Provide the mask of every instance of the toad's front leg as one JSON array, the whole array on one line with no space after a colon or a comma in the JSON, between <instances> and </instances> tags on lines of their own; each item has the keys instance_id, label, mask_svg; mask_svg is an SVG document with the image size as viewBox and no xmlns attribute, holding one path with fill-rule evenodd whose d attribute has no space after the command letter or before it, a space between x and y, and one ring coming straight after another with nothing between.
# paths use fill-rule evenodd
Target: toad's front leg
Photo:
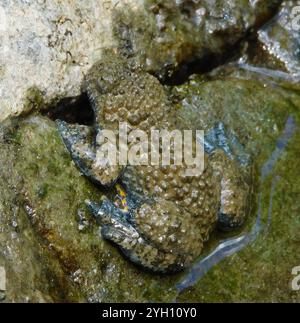
<instances>
[{"instance_id":1,"label":"toad's front leg","mask_svg":"<svg viewBox=\"0 0 300 323\"><path fill-rule=\"evenodd\" d=\"M99 153L101 151L101 147L99 147L99 138L101 138L101 130L98 131L98 135L96 138L95 130L91 127L73 124L69 124L63 121L57 120L58 129L65 144L70 153L73 160L82 173L94 182L103 186L111 187L119 178L124 168L116 164L110 163L105 163L105 160L101 160Z\"/></svg>"}]
</instances>

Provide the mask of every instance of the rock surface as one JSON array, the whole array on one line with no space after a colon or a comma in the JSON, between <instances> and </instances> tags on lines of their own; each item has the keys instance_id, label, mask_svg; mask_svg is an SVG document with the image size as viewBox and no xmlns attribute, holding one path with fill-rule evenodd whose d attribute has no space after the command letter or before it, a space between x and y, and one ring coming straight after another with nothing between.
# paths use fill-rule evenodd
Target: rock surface
<instances>
[{"instance_id":1,"label":"rock surface","mask_svg":"<svg viewBox=\"0 0 300 323\"><path fill-rule=\"evenodd\" d=\"M284 67L286 72L290 73L300 81L300 1L284 1L284 2L278 14L260 30L258 32L258 39L266 51L280 62Z\"/></svg>"},{"instance_id":2,"label":"rock surface","mask_svg":"<svg viewBox=\"0 0 300 323\"><path fill-rule=\"evenodd\" d=\"M287 80L299 83L300 77L300 1L284 1L281 6L277 14L257 31L256 36L246 42L245 51L244 55L239 59L238 66L248 71L274 78L278 81Z\"/></svg>"},{"instance_id":3,"label":"rock surface","mask_svg":"<svg viewBox=\"0 0 300 323\"><path fill-rule=\"evenodd\" d=\"M11 115L18 114L25 109L29 109L32 97L37 92L42 97L44 102L48 103L57 98L79 95L81 83L84 74L94 62L101 58L101 48L106 47L112 47L112 41L110 20L113 1L83 1L77 0L73 1L65 0L44 1L0 0L1 17L5 18L0 24L0 49L1 53L0 64L0 121Z\"/></svg>"}]
</instances>

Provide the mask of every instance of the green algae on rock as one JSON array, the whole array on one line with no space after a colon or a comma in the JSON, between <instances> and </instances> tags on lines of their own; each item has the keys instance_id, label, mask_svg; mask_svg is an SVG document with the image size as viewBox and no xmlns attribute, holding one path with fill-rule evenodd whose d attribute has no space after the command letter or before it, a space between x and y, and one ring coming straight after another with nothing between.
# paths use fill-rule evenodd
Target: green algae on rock
<instances>
[{"instance_id":1,"label":"green algae on rock","mask_svg":"<svg viewBox=\"0 0 300 323\"><path fill-rule=\"evenodd\" d=\"M18 130L18 124L14 122L8 121L0 125L0 153L1 159L0 180L0 266L5 272L6 279L5 284L6 288L4 302L60 302L67 301L72 302L85 300L79 291L73 286L65 275L53 253L45 246L40 238L32 227L26 212L35 212L24 205L23 186L22 174L18 166L21 162L19 153L22 142L19 141L21 136ZM32 163L24 165L26 167L34 167ZM34 159L38 156L34 153ZM30 143L26 142L27 148Z\"/></svg>"},{"instance_id":2,"label":"green algae on rock","mask_svg":"<svg viewBox=\"0 0 300 323\"><path fill-rule=\"evenodd\" d=\"M192 78L190 82L172 89L174 97L179 102L177 106L177 110L181 120L179 127L185 127L192 124L194 129L203 129L206 131L212 127L217 122L221 120L229 129L235 133L240 140L245 146L249 153L257 155L266 150L259 147L269 138L270 142L279 135L280 129L283 129L286 119L290 113L297 111L297 103L299 103L299 93L287 90L273 84L256 80L239 79L234 76L222 79L203 82L203 79L196 76Z\"/></svg>"}]
</instances>

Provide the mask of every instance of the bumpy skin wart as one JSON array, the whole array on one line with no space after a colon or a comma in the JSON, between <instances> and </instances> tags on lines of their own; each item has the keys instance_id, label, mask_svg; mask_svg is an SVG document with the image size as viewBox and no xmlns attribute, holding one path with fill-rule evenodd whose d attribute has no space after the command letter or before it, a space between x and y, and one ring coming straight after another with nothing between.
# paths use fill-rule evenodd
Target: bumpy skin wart
<instances>
[{"instance_id":1,"label":"bumpy skin wart","mask_svg":"<svg viewBox=\"0 0 300 323\"><path fill-rule=\"evenodd\" d=\"M101 224L103 236L119 245L122 251L134 262L154 272L169 273L181 270L189 266L201 253L205 241L220 219L220 225L225 228L233 228L241 224L245 217L248 192L249 188L235 161L225 156L224 151L218 150L212 153L210 159L206 156L205 170L201 175L190 177L186 176L186 166L152 166L102 167L97 158L97 153L101 147L98 140L101 136L101 129L119 130L119 122L126 122L129 126L129 130L140 129L149 133L152 128L173 130L176 124L176 115L168 101L164 88L155 77L142 71L134 62L109 54L93 67L86 78L85 89L91 101L95 114L95 127L91 129L87 127L67 124L63 122L58 123L61 134L74 160L82 172L94 181L105 186L110 186L119 181L127 195L128 211L124 211L106 198L100 203L88 202L89 207Z\"/></svg>"}]
</instances>

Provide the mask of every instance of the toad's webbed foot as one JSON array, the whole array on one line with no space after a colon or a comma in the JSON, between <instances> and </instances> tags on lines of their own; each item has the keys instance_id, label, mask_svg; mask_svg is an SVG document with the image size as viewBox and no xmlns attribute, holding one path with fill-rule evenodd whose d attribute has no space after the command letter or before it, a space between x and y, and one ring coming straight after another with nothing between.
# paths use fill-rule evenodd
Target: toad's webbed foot
<instances>
[{"instance_id":1,"label":"toad's webbed foot","mask_svg":"<svg viewBox=\"0 0 300 323\"><path fill-rule=\"evenodd\" d=\"M75 163L82 173L96 183L101 185L111 187L117 180L122 172L122 168L120 166L108 165L101 165L97 159L97 154L98 148L95 139L94 129L91 127L81 125L69 124L60 120L56 121L61 136Z\"/></svg>"},{"instance_id":2,"label":"toad's webbed foot","mask_svg":"<svg viewBox=\"0 0 300 323\"><path fill-rule=\"evenodd\" d=\"M249 185L251 171L249 166L250 162L250 156L244 151L244 147L239 143L237 137L232 133L227 133L223 123L219 123L205 136L205 150L210 156L210 160L214 170L215 176L218 177L221 184L221 202L218 217L218 225L219 229L226 231L235 229L243 224L247 214L249 194L250 192L250 183Z\"/></svg>"},{"instance_id":3,"label":"toad's webbed foot","mask_svg":"<svg viewBox=\"0 0 300 323\"><path fill-rule=\"evenodd\" d=\"M231 159L235 159L240 165L244 167L250 164L250 155L246 153L244 147L240 144L238 139L234 133L230 131L226 131L225 126L222 122L218 122L205 136L205 140L204 143L205 151L210 155L215 151L219 149L224 151L227 157Z\"/></svg>"}]
</instances>

